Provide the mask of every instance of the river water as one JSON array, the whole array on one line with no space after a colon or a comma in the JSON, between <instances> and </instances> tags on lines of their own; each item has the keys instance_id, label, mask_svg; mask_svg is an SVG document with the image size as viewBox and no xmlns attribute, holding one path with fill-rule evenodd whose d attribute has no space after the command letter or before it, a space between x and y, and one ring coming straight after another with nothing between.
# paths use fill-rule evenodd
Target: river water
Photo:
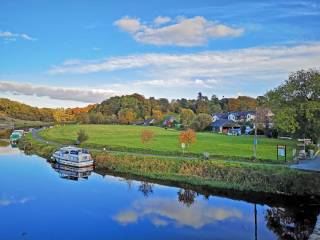
<instances>
[{"instance_id":1,"label":"river water","mask_svg":"<svg viewBox=\"0 0 320 240\"><path fill-rule=\"evenodd\" d=\"M185 186L170 186L165 183L158 183L139 180L126 176L117 176L111 173L98 173L88 169L82 172L56 165L52 165L42 158L34 155L28 156L16 148L9 146L1 146L0 151L0 239L8 240L19 239L92 239L96 240L103 239L204 239L307 239L314 227L319 210L315 204L305 204L300 200L257 194L196 188Z\"/></svg>"}]
</instances>

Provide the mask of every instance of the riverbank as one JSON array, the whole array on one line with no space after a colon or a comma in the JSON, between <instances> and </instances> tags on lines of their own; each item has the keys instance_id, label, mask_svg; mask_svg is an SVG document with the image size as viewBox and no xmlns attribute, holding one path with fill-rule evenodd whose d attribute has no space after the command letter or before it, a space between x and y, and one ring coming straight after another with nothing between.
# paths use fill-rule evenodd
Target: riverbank
<instances>
[{"instance_id":1,"label":"riverbank","mask_svg":"<svg viewBox=\"0 0 320 240\"><path fill-rule=\"evenodd\" d=\"M268 164L241 162L234 162L223 160L177 159L169 159L164 157L146 156L139 156L131 154L109 153L93 150L92 154L95 160L95 167L97 171L110 171L120 173L130 174L156 180L172 181L178 183L183 183L195 186L201 186L211 188L217 188L244 191L249 191L301 196L308 195L313 195L320 196L320 190L318 187L320 183L320 175L316 173L304 172L275 164ZM20 144L20 148L24 149L27 154L36 154L49 159L53 151L60 145L48 144L34 140L29 133Z\"/></svg>"}]
</instances>

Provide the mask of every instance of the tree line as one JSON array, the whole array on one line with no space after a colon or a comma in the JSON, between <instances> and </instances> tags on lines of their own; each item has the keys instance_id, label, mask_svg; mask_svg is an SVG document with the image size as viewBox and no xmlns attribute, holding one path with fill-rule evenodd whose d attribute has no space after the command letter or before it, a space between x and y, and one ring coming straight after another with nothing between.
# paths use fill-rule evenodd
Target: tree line
<instances>
[{"instance_id":1,"label":"tree line","mask_svg":"<svg viewBox=\"0 0 320 240\"><path fill-rule=\"evenodd\" d=\"M152 118L159 122L169 115L175 115L183 126L192 128L198 130L204 130L211 122L210 114L237 111L257 110L261 113L268 112L262 109L270 109L274 115L272 120L274 128L282 134L298 137L312 138L315 142L319 141L320 135L320 70L310 69L308 70L301 70L290 74L288 78L284 83L272 90L268 91L265 95L254 98L246 96L240 96L236 98L227 98L223 97L220 99L214 94L210 97L204 96L200 91L195 99L188 99L185 98L169 100L165 98L161 98L157 99L153 97L146 98L142 95L138 94L111 97L99 104L89 106L82 108L55 109L45 108L38 108L7 99L0 99L0 116L3 115L18 119L61 123L70 122L101 124L130 124ZM260 119L266 116L259 116Z\"/></svg>"},{"instance_id":2,"label":"tree line","mask_svg":"<svg viewBox=\"0 0 320 240\"><path fill-rule=\"evenodd\" d=\"M186 125L190 125L193 121L189 120L193 119L197 116L200 118L204 117L204 114L209 115L214 113L218 113L232 111L239 111L254 110L256 106L256 99L249 97L243 96L236 98L224 98L220 99L215 95L213 95L209 98L199 93L196 99L185 99L185 98L169 100L165 98L154 99L154 97L146 98L142 95L136 94L112 97L95 106L88 114L82 114L79 118L80 122L91 123L111 123L130 124L134 122L144 120L149 118L153 118L158 121L162 120L164 116L172 114L175 116L180 116Z\"/></svg>"}]
</instances>

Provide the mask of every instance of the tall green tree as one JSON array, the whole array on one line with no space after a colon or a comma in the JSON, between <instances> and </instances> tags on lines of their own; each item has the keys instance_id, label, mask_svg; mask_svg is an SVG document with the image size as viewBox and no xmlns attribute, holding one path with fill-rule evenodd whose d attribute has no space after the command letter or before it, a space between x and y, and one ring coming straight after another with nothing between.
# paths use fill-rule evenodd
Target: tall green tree
<instances>
[{"instance_id":1,"label":"tall green tree","mask_svg":"<svg viewBox=\"0 0 320 240\"><path fill-rule=\"evenodd\" d=\"M195 117L194 122L198 123L197 124L195 130L200 131L202 131L206 129L212 122L212 118L209 114L201 113L199 114Z\"/></svg>"},{"instance_id":2,"label":"tall green tree","mask_svg":"<svg viewBox=\"0 0 320 240\"><path fill-rule=\"evenodd\" d=\"M196 115L195 114L192 110L188 109L181 109L180 118L181 122L185 127L189 127L195 118Z\"/></svg>"},{"instance_id":3,"label":"tall green tree","mask_svg":"<svg viewBox=\"0 0 320 240\"><path fill-rule=\"evenodd\" d=\"M277 128L281 131L294 134L298 137L304 137L313 139L314 143L320 141L320 72L317 70L311 69L309 70L301 70L290 74L288 80L283 84L273 90L266 93L265 97L266 103L272 110L275 115L274 120Z\"/></svg>"}]
</instances>

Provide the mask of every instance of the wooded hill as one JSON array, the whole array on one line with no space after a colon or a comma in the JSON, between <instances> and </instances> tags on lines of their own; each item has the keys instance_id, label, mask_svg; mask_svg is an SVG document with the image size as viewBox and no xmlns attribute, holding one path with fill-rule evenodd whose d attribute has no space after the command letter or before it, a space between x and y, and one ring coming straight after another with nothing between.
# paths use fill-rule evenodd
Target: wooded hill
<instances>
[{"instance_id":1,"label":"wooded hill","mask_svg":"<svg viewBox=\"0 0 320 240\"><path fill-rule=\"evenodd\" d=\"M236 98L227 98L219 99L214 95L210 98L199 93L196 99L186 99L184 98L170 101L165 98L156 99L152 97L147 99L142 95L136 94L112 97L96 105L89 105L83 108L69 108L65 109L61 108L54 109L48 108L38 108L4 98L0 99L0 115L22 120L50 122L72 122L95 123L128 123L127 119L131 121L142 120L151 117L160 120L167 114L180 114L183 109L191 109L195 114L204 113L209 114L221 112L234 111L254 110L256 106L256 99L249 97L243 96Z\"/></svg>"},{"instance_id":2,"label":"wooded hill","mask_svg":"<svg viewBox=\"0 0 320 240\"><path fill-rule=\"evenodd\" d=\"M146 119L151 117L160 120L165 115L170 114L179 115L183 110L188 109L197 114L203 113L205 114L209 114L234 111L240 111L255 110L257 104L256 99L245 96L241 96L237 98L226 98L218 99L217 95L212 95L211 98L204 96L199 92L196 99L188 99L182 98L169 101L168 99L164 98L156 99L152 97L150 98L146 98L142 95L136 94L112 97L95 106L91 112L89 117L89 121L97 123L103 120L110 123L117 120L121 123L131 122L137 120Z\"/></svg>"},{"instance_id":3,"label":"wooded hill","mask_svg":"<svg viewBox=\"0 0 320 240\"><path fill-rule=\"evenodd\" d=\"M83 108L72 108L64 109L60 108L56 109L48 108L40 108L29 106L29 105L3 98L0 98L0 116L3 120L8 119L14 120L15 119L30 121L53 122L64 122L75 121L78 114L82 113L86 113L90 111L95 105L89 105Z\"/></svg>"}]
</instances>

